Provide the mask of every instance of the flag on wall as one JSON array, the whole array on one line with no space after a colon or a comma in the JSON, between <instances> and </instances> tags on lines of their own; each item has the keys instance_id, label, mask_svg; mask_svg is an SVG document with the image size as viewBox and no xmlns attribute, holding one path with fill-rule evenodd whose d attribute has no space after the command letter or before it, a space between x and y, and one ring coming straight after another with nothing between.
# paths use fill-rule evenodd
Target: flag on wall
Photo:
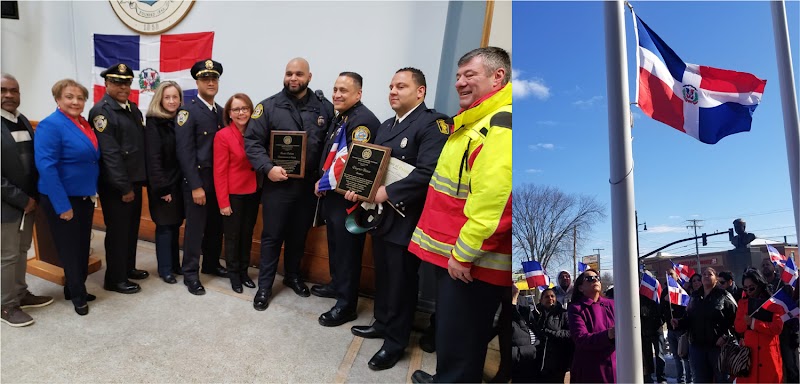
<instances>
[{"instance_id":1,"label":"flag on wall","mask_svg":"<svg viewBox=\"0 0 800 384\"><path fill-rule=\"evenodd\" d=\"M752 74L686 63L657 35L641 20L641 19L636 17L638 44L637 49L639 66L638 71L638 89L637 102L642 111L650 117L689 135L706 144L714 144L724 137L736 133L749 131L751 127L752 115L761 99L766 83Z\"/></svg>"},{"instance_id":2,"label":"flag on wall","mask_svg":"<svg viewBox=\"0 0 800 384\"><path fill-rule=\"evenodd\" d=\"M526 279L529 287L541 287L539 286L549 287L550 283L550 279L539 262L537 261L526 261L522 263L525 274Z\"/></svg>"},{"instance_id":3,"label":"flag on wall","mask_svg":"<svg viewBox=\"0 0 800 384\"><path fill-rule=\"evenodd\" d=\"M99 101L105 94L105 80L99 75L102 71L117 63L124 63L132 69L134 74L129 100L136 103L144 115L156 88L162 81L169 80L176 81L184 92L184 99L197 95L197 86L189 70L198 61L212 57L214 32L201 32L197 33L164 35L113 35L95 34L93 38L94 45L93 90L93 103Z\"/></svg>"},{"instance_id":4,"label":"flag on wall","mask_svg":"<svg viewBox=\"0 0 800 384\"><path fill-rule=\"evenodd\" d=\"M662 292L662 288L660 283L649 271L645 271L642 275L642 279L640 285L640 294L660 304L660 299Z\"/></svg>"}]
</instances>

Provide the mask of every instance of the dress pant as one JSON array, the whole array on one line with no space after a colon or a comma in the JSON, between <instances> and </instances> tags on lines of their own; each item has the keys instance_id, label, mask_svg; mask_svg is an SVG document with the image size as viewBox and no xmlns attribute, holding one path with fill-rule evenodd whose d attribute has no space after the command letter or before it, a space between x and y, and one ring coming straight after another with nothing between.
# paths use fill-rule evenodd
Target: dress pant
<instances>
[{"instance_id":1,"label":"dress pant","mask_svg":"<svg viewBox=\"0 0 800 384\"><path fill-rule=\"evenodd\" d=\"M459 383L463 382L476 383L481 382L487 349L487 342L493 336L495 315L502 301L510 295L510 287L494 285L475 279L470 283L452 279L445 268L436 267L437 289L436 314L436 342L437 366L435 378L437 382L450 383Z\"/></svg>"},{"instance_id":2,"label":"dress pant","mask_svg":"<svg viewBox=\"0 0 800 384\"><path fill-rule=\"evenodd\" d=\"M246 274L249 266L250 256L252 245L252 237L258 213L259 197L257 193L243 195L229 195L232 213L230 216L223 216L223 222L226 266L230 275L241 275Z\"/></svg>"},{"instance_id":3,"label":"dress pant","mask_svg":"<svg viewBox=\"0 0 800 384\"><path fill-rule=\"evenodd\" d=\"M87 293L85 284L88 274L88 260L89 256L94 205L90 197L68 197L73 211L73 218L68 221L61 219L54 209L47 195L41 195L40 206L47 218L50 227L52 238L64 271L66 283L65 284L71 294L72 301L75 306L82 306L87 304Z\"/></svg>"},{"instance_id":4,"label":"dress pant","mask_svg":"<svg viewBox=\"0 0 800 384\"><path fill-rule=\"evenodd\" d=\"M419 277L418 272L421 260L408 251L408 247L384 241L382 237L374 236L372 240L376 286L374 316L376 320L373 326L384 334L384 343L382 348L392 353L404 351L408 344L417 303Z\"/></svg>"},{"instance_id":5,"label":"dress pant","mask_svg":"<svg viewBox=\"0 0 800 384\"><path fill-rule=\"evenodd\" d=\"M800 365L800 361L798 355L798 349L797 342L798 338L797 331L797 319L792 319L784 323L784 328L779 337L781 358L783 362L783 373L784 383L797 383L800 376L798 373L798 368Z\"/></svg>"},{"instance_id":6,"label":"dress pant","mask_svg":"<svg viewBox=\"0 0 800 384\"><path fill-rule=\"evenodd\" d=\"M104 186L101 181L98 189L106 230L105 244L106 258L106 268L105 281L107 285L116 284L127 281L127 275L128 271L135 269L138 236L142 207L142 184L134 184L132 189L135 194L134 200L126 203L122 201L122 193L109 186Z\"/></svg>"},{"instance_id":7,"label":"dress pant","mask_svg":"<svg viewBox=\"0 0 800 384\"><path fill-rule=\"evenodd\" d=\"M27 258L27 253L31 246L33 227L37 211L25 215L24 227L20 230L23 215L21 213L18 219L12 222L2 223L0 234L0 243L2 266L2 306L19 306L21 300L27 292L26 276Z\"/></svg>"},{"instance_id":8,"label":"dress pant","mask_svg":"<svg viewBox=\"0 0 800 384\"><path fill-rule=\"evenodd\" d=\"M308 232L312 224L315 207L314 183L305 179L290 179L279 182L272 182L265 178L261 197L263 226L261 237L261 254L258 279L259 289L271 290L276 275L282 247L284 256L284 279L290 279L300 278L300 265L305 249L305 244Z\"/></svg>"},{"instance_id":9,"label":"dress pant","mask_svg":"<svg viewBox=\"0 0 800 384\"><path fill-rule=\"evenodd\" d=\"M194 203L191 190L184 181L183 189L186 221L184 232L184 251L182 269L185 281L199 281L200 258L202 253L203 257L202 268L206 271L211 271L220 267L219 260L222 250L223 231L222 226L222 218L215 193L212 168L203 168L199 170L206 198L206 204L202 206Z\"/></svg>"},{"instance_id":10,"label":"dress pant","mask_svg":"<svg viewBox=\"0 0 800 384\"><path fill-rule=\"evenodd\" d=\"M357 307L363 251L366 234L355 235L348 232L345 226L345 221L348 214L346 210L356 204L345 199L343 195L333 191L328 191L323 201L327 235L329 259L332 281L332 285L336 292L336 308L355 311Z\"/></svg>"},{"instance_id":11,"label":"dress pant","mask_svg":"<svg viewBox=\"0 0 800 384\"><path fill-rule=\"evenodd\" d=\"M155 235L156 254L158 266L158 273L161 278L172 273L173 267L180 265L179 254L179 233L181 224L161 225L156 224Z\"/></svg>"}]
</instances>

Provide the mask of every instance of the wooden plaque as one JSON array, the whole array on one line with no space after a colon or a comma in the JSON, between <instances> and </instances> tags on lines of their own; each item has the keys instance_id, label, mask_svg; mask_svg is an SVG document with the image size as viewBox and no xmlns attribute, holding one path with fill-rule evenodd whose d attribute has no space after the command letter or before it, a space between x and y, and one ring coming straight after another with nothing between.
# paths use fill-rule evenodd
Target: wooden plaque
<instances>
[{"instance_id":1,"label":"wooden plaque","mask_svg":"<svg viewBox=\"0 0 800 384\"><path fill-rule=\"evenodd\" d=\"M336 191L344 195L347 191L352 191L357 194L358 200L362 201L373 202L378 189L383 183L385 175L391 156L391 148L367 143L358 143L354 142L350 146L347 159L341 176L337 184Z\"/></svg>"},{"instance_id":2,"label":"wooden plaque","mask_svg":"<svg viewBox=\"0 0 800 384\"><path fill-rule=\"evenodd\" d=\"M272 161L276 166L280 166L286 170L288 178L303 178L305 174L307 135L306 131L272 131L270 138L269 154Z\"/></svg>"}]
</instances>

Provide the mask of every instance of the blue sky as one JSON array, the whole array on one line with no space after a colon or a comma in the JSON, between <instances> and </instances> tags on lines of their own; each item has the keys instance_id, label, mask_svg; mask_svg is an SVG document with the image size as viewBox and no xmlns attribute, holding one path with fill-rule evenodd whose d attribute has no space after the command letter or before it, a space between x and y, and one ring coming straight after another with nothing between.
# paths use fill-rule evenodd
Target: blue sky
<instances>
[{"instance_id":1,"label":"blue sky","mask_svg":"<svg viewBox=\"0 0 800 384\"><path fill-rule=\"evenodd\" d=\"M782 241L786 234L790 243L796 243L785 141L770 6L768 2L632 2L635 12L686 62L751 73L767 81L764 96L754 115L751 131L726 137L715 145L708 145L646 116L634 105L633 149L635 197L640 223L647 222L648 231L639 233L642 254L689 235L686 219L704 219L698 232L726 231L736 217L744 217L748 230L759 237ZM514 141L514 186L529 183L558 186L564 192L591 195L606 206L608 218L596 227L578 256L593 254L592 248L601 248L601 265L605 271L612 267L607 107L603 5L599 2L515 2L513 6L513 52L515 120ZM786 4L796 84L799 90L800 3L793 1ZM631 101L635 99L636 49L630 12L626 11L628 67ZM710 238L709 246L700 248L700 253L731 249L726 236ZM687 242L665 250L675 254L694 254L694 242ZM551 266L548 272L555 276L558 268Z\"/></svg>"}]
</instances>

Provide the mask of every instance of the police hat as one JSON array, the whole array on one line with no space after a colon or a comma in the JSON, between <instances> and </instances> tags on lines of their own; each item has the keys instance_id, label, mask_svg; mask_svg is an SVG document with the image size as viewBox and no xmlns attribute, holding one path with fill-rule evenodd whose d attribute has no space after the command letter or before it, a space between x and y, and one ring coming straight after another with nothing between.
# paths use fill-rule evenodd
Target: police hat
<instances>
[{"instance_id":1,"label":"police hat","mask_svg":"<svg viewBox=\"0 0 800 384\"><path fill-rule=\"evenodd\" d=\"M201 77L220 77L223 71L221 63L215 61L210 59L199 61L192 66L191 70L191 74L194 79L197 79Z\"/></svg>"},{"instance_id":2,"label":"police hat","mask_svg":"<svg viewBox=\"0 0 800 384\"><path fill-rule=\"evenodd\" d=\"M360 204L356 209L347 216L345 223L346 230L353 234L362 234L367 232L376 228L381 224L385 211L381 212L380 213L377 205L371 209L366 209Z\"/></svg>"},{"instance_id":3,"label":"police hat","mask_svg":"<svg viewBox=\"0 0 800 384\"><path fill-rule=\"evenodd\" d=\"M130 67L123 63L118 63L101 72L100 76L109 81L121 83L128 83L132 81L133 77L133 72Z\"/></svg>"}]
</instances>

